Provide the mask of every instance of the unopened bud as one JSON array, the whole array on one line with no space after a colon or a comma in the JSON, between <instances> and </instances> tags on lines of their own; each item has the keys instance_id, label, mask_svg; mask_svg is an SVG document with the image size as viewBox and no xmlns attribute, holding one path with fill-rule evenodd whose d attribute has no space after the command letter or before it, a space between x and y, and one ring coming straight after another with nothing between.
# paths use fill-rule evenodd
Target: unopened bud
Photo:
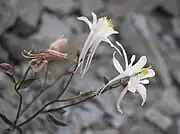
<instances>
[{"instance_id":1,"label":"unopened bud","mask_svg":"<svg viewBox=\"0 0 180 134\"><path fill-rule=\"evenodd\" d=\"M2 63L0 64L0 68L1 68L9 72L12 72L12 66L10 64L6 63Z\"/></svg>"}]
</instances>

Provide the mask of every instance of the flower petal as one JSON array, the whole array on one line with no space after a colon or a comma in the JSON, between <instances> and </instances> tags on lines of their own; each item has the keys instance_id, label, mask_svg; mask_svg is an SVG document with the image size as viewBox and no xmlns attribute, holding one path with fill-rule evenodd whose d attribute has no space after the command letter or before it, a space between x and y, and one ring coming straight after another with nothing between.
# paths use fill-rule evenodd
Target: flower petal
<instances>
[{"instance_id":1,"label":"flower petal","mask_svg":"<svg viewBox=\"0 0 180 134\"><path fill-rule=\"evenodd\" d=\"M128 67L128 61L127 54L122 45L117 41L116 42L116 43L122 50L125 61L125 66L127 70Z\"/></svg>"},{"instance_id":2,"label":"flower petal","mask_svg":"<svg viewBox=\"0 0 180 134\"><path fill-rule=\"evenodd\" d=\"M140 83L143 84L149 84L149 80L147 79L143 79L145 80L140 80Z\"/></svg>"},{"instance_id":3,"label":"flower petal","mask_svg":"<svg viewBox=\"0 0 180 134\"><path fill-rule=\"evenodd\" d=\"M81 77L82 78L89 68L93 57L98 47L102 40L103 39L99 39L96 41L95 42L91 48L90 49L90 53L87 58L85 66L82 74Z\"/></svg>"},{"instance_id":4,"label":"flower petal","mask_svg":"<svg viewBox=\"0 0 180 134\"><path fill-rule=\"evenodd\" d=\"M146 100L147 96L146 89L144 85L140 84L138 84L138 86L137 90L140 94L142 98L143 101L141 105L143 106Z\"/></svg>"},{"instance_id":5,"label":"flower petal","mask_svg":"<svg viewBox=\"0 0 180 134\"><path fill-rule=\"evenodd\" d=\"M146 78L150 77L154 77L155 75L155 71L153 69L149 69L148 74L147 73Z\"/></svg>"},{"instance_id":6,"label":"flower petal","mask_svg":"<svg viewBox=\"0 0 180 134\"><path fill-rule=\"evenodd\" d=\"M131 92L135 93L136 92L139 80L139 78L137 77L131 77L128 83L128 90Z\"/></svg>"},{"instance_id":7,"label":"flower petal","mask_svg":"<svg viewBox=\"0 0 180 134\"><path fill-rule=\"evenodd\" d=\"M114 66L119 73L121 74L123 72L123 68L122 67L115 57L115 53L117 52L114 52L113 55L113 62Z\"/></svg>"},{"instance_id":8,"label":"flower petal","mask_svg":"<svg viewBox=\"0 0 180 134\"><path fill-rule=\"evenodd\" d=\"M79 58L79 63L82 62L80 70L80 73L82 73L83 68L85 59L87 55L88 50L91 48L96 38L95 37L95 33L94 35L93 31L91 31L84 45Z\"/></svg>"},{"instance_id":9,"label":"flower petal","mask_svg":"<svg viewBox=\"0 0 180 134\"><path fill-rule=\"evenodd\" d=\"M129 68L131 68L133 63L134 63L136 56L134 54L131 58L131 61L128 67Z\"/></svg>"},{"instance_id":10,"label":"flower petal","mask_svg":"<svg viewBox=\"0 0 180 134\"><path fill-rule=\"evenodd\" d=\"M118 52L122 57L122 54L116 46L107 38L106 38L102 41L104 41L110 44L110 46L116 49L117 52L118 50Z\"/></svg>"},{"instance_id":11,"label":"flower petal","mask_svg":"<svg viewBox=\"0 0 180 134\"><path fill-rule=\"evenodd\" d=\"M88 25L91 30L92 26L92 23L87 19L89 18L83 17L77 17L77 19L83 21L88 24Z\"/></svg>"},{"instance_id":12,"label":"flower petal","mask_svg":"<svg viewBox=\"0 0 180 134\"><path fill-rule=\"evenodd\" d=\"M92 28L93 29L97 28L96 27L97 21L97 15L96 14L92 12L93 19Z\"/></svg>"},{"instance_id":13,"label":"flower petal","mask_svg":"<svg viewBox=\"0 0 180 134\"><path fill-rule=\"evenodd\" d=\"M123 112L121 108L120 109L120 104L123 98L127 92L128 91L127 87L125 87L122 92L121 92L119 97L117 101L117 105L115 106L117 106L117 110L122 114L123 114Z\"/></svg>"},{"instance_id":14,"label":"flower petal","mask_svg":"<svg viewBox=\"0 0 180 134\"><path fill-rule=\"evenodd\" d=\"M138 61L137 63L132 66L132 67L128 69L128 72L130 76L140 72L141 68L143 68L147 62L147 60L146 56L142 56Z\"/></svg>"}]
</instances>

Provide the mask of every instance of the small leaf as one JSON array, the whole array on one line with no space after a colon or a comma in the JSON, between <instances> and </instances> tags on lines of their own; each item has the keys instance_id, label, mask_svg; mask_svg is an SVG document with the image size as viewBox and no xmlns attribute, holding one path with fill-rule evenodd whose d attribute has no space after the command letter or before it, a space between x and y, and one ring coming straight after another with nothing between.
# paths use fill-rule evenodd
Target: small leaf
<instances>
[{"instance_id":1,"label":"small leaf","mask_svg":"<svg viewBox=\"0 0 180 134\"><path fill-rule=\"evenodd\" d=\"M105 76L103 76L103 80L106 85L109 81Z\"/></svg>"},{"instance_id":2,"label":"small leaf","mask_svg":"<svg viewBox=\"0 0 180 134\"><path fill-rule=\"evenodd\" d=\"M62 109L55 111L60 115L62 115L67 112L66 110Z\"/></svg>"},{"instance_id":3,"label":"small leaf","mask_svg":"<svg viewBox=\"0 0 180 134\"><path fill-rule=\"evenodd\" d=\"M56 119L53 115L49 114L47 114L47 118L50 123L54 123L55 125L62 126L67 126L67 123L61 121Z\"/></svg>"},{"instance_id":4,"label":"small leaf","mask_svg":"<svg viewBox=\"0 0 180 134\"><path fill-rule=\"evenodd\" d=\"M4 71L5 75L8 77L10 77L8 78L12 81L11 82L15 83L15 79L12 73L7 71Z\"/></svg>"},{"instance_id":5,"label":"small leaf","mask_svg":"<svg viewBox=\"0 0 180 134\"><path fill-rule=\"evenodd\" d=\"M0 113L0 117L4 122L10 126L14 125L13 124L6 116Z\"/></svg>"},{"instance_id":6,"label":"small leaf","mask_svg":"<svg viewBox=\"0 0 180 134\"><path fill-rule=\"evenodd\" d=\"M24 81L20 87L22 89L26 88L32 84L37 78L31 78L24 80Z\"/></svg>"}]
</instances>

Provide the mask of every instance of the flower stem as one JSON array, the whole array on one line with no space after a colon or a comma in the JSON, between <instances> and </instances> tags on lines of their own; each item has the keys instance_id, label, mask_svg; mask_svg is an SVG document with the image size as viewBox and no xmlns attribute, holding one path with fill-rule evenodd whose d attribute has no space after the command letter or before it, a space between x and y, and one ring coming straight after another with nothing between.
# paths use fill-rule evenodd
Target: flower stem
<instances>
[{"instance_id":1,"label":"flower stem","mask_svg":"<svg viewBox=\"0 0 180 134\"><path fill-rule=\"evenodd\" d=\"M26 78L28 73L30 69L30 67L28 67L21 79L16 83L15 82L14 89L18 95L20 100L19 99L19 104L16 116L15 120L13 124L13 130L15 127L17 122L20 115L20 113L21 111L23 98L20 92L18 91ZM19 83L19 85L17 84ZM18 85L18 88L17 86Z\"/></svg>"},{"instance_id":2,"label":"flower stem","mask_svg":"<svg viewBox=\"0 0 180 134\"><path fill-rule=\"evenodd\" d=\"M55 100L49 102L49 103L46 104L41 108L33 115L25 121L16 126L17 127L18 127L22 126L27 123L33 119L40 113L48 106L56 102L58 102L58 100L63 94L67 88L74 75L74 71L75 71L78 65L78 63L75 68L74 69L74 70L69 79L66 85L63 90L56 98L57 99L53 99Z\"/></svg>"},{"instance_id":3,"label":"flower stem","mask_svg":"<svg viewBox=\"0 0 180 134\"><path fill-rule=\"evenodd\" d=\"M58 82L58 80L65 74L62 74L60 75L55 79L53 83L47 86L46 87L41 89L37 95L32 99L32 101L27 104L21 112L21 114L19 115L21 115L34 103L40 96L42 94L48 89L54 85L54 84Z\"/></svg>"},{"instance_id":4,"label":"flower stem","mask_svg":"<svg viewBox=\"0 0 180 134\"><path fill-rule=\"evenodd\" d=\"M83 100L69 104L62 107L51 109L44 111L41 112L41 113L54 112L62 109L65 108L75 105L82 103L95 97L96 95L97 97L96 93L95 95L93 95Z\"/></svg>"},{"instance_id":5,"label":"flower stem","mask_svg":"<svg viewBox=\"0 0 180 134\"><path fill-rule=\"evenodd\" d=\"M15 120L13 124L13 129L14 129L18 120L20 113L22 105L22 103L23 99L21 94L15 89L16 92L19 96L19 100L20 98L19 103L19 104L16 116Z\"/></svg>"}]
</instances>

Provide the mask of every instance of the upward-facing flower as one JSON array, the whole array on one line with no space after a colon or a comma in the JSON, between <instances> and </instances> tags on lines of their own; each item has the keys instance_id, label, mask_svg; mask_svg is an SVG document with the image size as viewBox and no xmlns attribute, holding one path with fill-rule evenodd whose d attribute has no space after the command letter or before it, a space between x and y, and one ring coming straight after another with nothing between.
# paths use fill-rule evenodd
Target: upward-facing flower
<instances>
[{"instance_id":1,"label":"upward-facing flower","mask_svg":"<svg viewBox=\"0 0 180 134\"><path fill-rule=\"evenodd\" d=\"M135 55L132 56L130 64L129 65L127 55L122 45L118 42L116 42L117 44L122 50L124 56L125 62L125 67L124 71L121 65L115 57L116 52L114 52L113 57L113 62L114 66L116 69L120 74L113 79L108 82L100 92L100 93L108 86L116 81L121 79L124 77L129 76L130 78L130 79L126 86L121 93L117 102L117 107L118 111L122 113L122 111L120 107L120 103L122 100L127 91L133 92L134 94L137 90L139 92L143 100L142 105L145 103L147 95L146 93L146 89L144 85L142 84L148 84L149 82L150 81L145 78L152 77L156 76L155 75L155 73L153 69L149 68L144 68L147 62L147 60L146 56L142 56L133 66L133 64L135 60Z\"/></svg>"},{"instance_id":2,"label":"upward-facing flower","mask_svg":"<svg viewBox=\"0 0 180 134\"><path fill-rule=\"evenodd\" d=\"M94 54L98 47L101 42L104 41L108 43L113 47L115 47L110 41L107 37L113 34L117 34L118 32L114 30L113 26L112 21L107 19L107 17L104 17L97 20L97 17L95 13L92 13L93 18L93 22L92 23L85 17L78 17L79 20L83 21L88 24L89 28L90 28L90 32L84 45L81 52L79 59L79 61L81 77L82 78L89 68L90 65Z\"/></svg>"},{"instance_id":3,"label":"upward-facing flower","mask_svg":"<svg viewBox=\"0 0 180 134\"><path fill-rule=\"evenodd\" d=\"M32 59L29 62L29 64L31 67L33 71L33 73L41 71L44 68L46 68L46 66L49 62L53 61L57 61L61 60L68 59L72 60L69 55L65 53L61 53L60 50L62 45L64 45L67 41L67 39L65 38L63 39L59 39L54 42L50 45L50 48L44 51L39 52L35 53L34 53L30 51L28 53L25 49L24 52L22 54L25 58ZM76 61L76 59L72 59L75 61Z\"/></svg>"}]
</instances>

